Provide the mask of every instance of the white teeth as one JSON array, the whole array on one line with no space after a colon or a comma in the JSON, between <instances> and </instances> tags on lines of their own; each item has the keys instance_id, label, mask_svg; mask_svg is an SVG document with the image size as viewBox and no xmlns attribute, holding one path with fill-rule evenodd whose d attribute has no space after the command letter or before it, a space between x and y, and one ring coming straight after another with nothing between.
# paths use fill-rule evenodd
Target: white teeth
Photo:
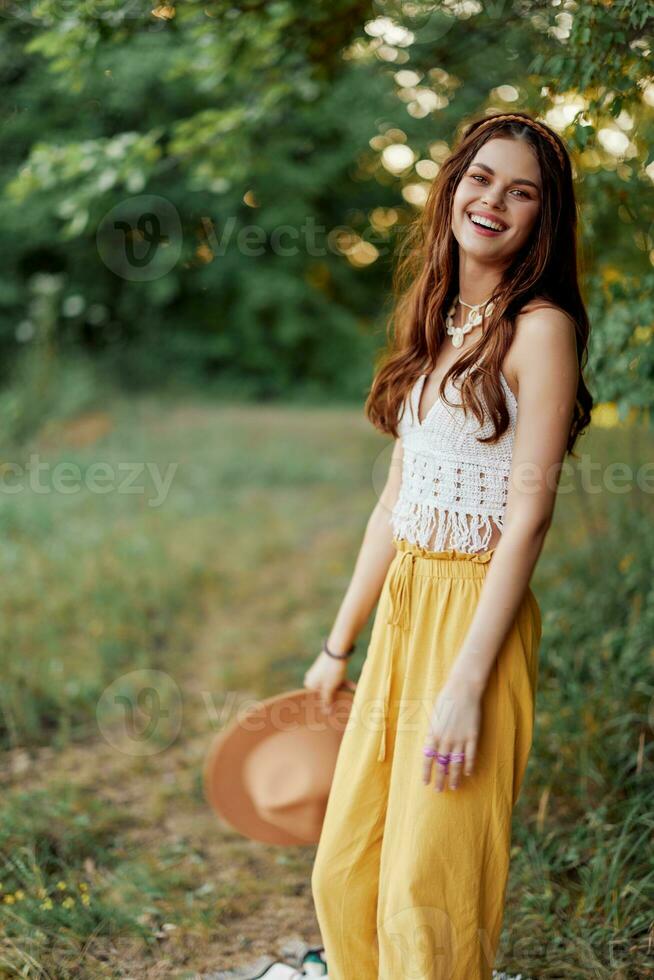
<instances>
[{"instance_id":1,"label":"white teeth","mask_svg":"<svg viewBox=\"0 0 654 980\"><path fill-rule=\"evenodd\" d=\"M476 224L479 224L492 230L501 231L505 230L504 227L491 221L490 220L480 216L471 214L469 216L472 222Z\"/></svg>"}]
</instances>

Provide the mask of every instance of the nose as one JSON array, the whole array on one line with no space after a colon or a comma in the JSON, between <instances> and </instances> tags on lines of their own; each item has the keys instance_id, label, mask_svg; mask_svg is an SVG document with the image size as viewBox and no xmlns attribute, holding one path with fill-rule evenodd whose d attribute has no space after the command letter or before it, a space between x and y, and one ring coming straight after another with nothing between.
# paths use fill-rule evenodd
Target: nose
<instances>
[{"instance_id":1,"label":"nose","mask_svg":"<svg viewBox=\"0 0 654 980\"><path fill-rule=\"evenodd\" d=\"M483 204L489 207L496 207L500 210L504 210L502 204L498 191L493 194L488 188L482 198L482 204Z\"/></svg>"}]
</instances>

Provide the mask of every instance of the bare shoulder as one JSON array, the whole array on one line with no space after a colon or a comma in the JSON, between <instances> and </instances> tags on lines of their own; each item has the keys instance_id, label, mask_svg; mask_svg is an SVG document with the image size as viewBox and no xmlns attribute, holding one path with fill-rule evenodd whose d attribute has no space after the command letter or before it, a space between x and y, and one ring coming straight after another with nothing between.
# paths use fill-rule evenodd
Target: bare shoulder
<instances>
[{"instance_id":1,"label":"bare shoulder","mask_svg":"<svg viewBox=\"0 0 654 980\"><path fill-rule=\"evenodd\" d=\"M515 319L513 341L505 360L504 373L513 380L517 389L521 389L535 370L545 369L554 373L561 372L561 376L573 374L578 378L578 366L575 322L567 312L545 299L535 298L522 309Z\"/></svg>"},{"instance_id":2,"label":"bare shoulder","mask_svg":"<svg viewBox=\"0 0 654 980\"><path fill-rule=\"evenodd\" d=\"M558 323L565 321L574 329L575 325L573 320L567 312L549 300L543 297L535 297L523 306L516 318L516 331L519 324L537 317L537 314L541 314L541 319L547 319L551 320L553 315L558 315Z\"/></svg>"},{"instance_id":3,"label":"bare shoulder","mask_svg":"<svg viewBox=\"0 0 654 980\"><path fill-rule=\"evenodd\" d=\"M579 370L576 341L575 323L568 313L551 303L538 304L534 300L534 305L522 310L516 318L514 339L511 348L511 365L519 387L542 390L542 385L547 384L551 393L568 400L576 394L578 384Z\"/></svg>"}]
</instances>

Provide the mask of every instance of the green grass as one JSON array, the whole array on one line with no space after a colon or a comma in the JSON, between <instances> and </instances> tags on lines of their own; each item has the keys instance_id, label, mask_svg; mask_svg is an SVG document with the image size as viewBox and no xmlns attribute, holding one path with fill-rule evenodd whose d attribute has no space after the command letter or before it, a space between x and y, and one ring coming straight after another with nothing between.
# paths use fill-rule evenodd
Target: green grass
<instances>
[{"instance_id":1,"label":"green grass","mask_svg":"<svg viewBox=\"0 0 654 980\"><path fill-rule=\"evenodd\" d=\"M511 885L510 937L506 932L506 963L538 977L653 977L652 936L654 793L652 758L654 631L654 542L651 535L652 496L634 489L628 495L579 493L557 502L557 521L535 574L535 589L544 612L535 739L524 788L516 810ZM583 452L604 469L609 462L625 462L635 470L651 456L651 436L624 431L592 431L583 444Z\"/></svg>"},{"instance_id":2,"label":"green grass","mask_svg":"<svg viewBox=\"0 0 654 980\"><path fill-rule=\"evenodd\" d=\"M74 977L81 968L90 970L92 964L97 976L109 976L102 960L94 955L93 944L116 934L134 933L145 938L148 933L138 923L138 904L114 903L102 878L127 857L120 844L120 834L126 830L125 815L87 794L77 793L63 783L45 790L16 791L4 800L0 818L0 850L2 855L0 921L2 928L0 947L0 968L14 968L7 975Z\"/></svg>"},{"instance_id":3,"label":"green grass","mask_svg":"<svg viewBox=\"0 0 654 980\"><path fill-rule=\"evenodd\" d=\"M200 773L204 752L217 725L207 706L219 709L226 692L264 696L301 684L347 586L368 515L376 501L390 457L390 445L354 410L272 406L254 407L117 397L84 420L53 422L12 458L25 461L33 451L52 466L71 461L86 475L94 462L178 464L168 494L158 507L147 506L155 490L146 473L137 481L146 493L34 491L0 495L0 571L2 577L0 729L5 755L2 827L3 892L16 900L1 903L0 976L64 977L140 976L184 976L248 959L284 930L310 929L312 848L261 848L218 825L202 800ZM652 977L653 807L652 767L654 591L651 493L575 492L559 496L554 524L532 582L544 623L534 748L514 821L514 849L501 952L501 968L532 979ZM182 692L183 718L178 736L151 755L130 754L98 731L97 704L107 686L138 668L162 670ZM638 464L652 457L652 436L633 430L593 430L577 448L597 462ZM363 636L349 674L356 679L367 643ZM120 733L121 712L111 722Z\"/></svg>"}]
</instances>

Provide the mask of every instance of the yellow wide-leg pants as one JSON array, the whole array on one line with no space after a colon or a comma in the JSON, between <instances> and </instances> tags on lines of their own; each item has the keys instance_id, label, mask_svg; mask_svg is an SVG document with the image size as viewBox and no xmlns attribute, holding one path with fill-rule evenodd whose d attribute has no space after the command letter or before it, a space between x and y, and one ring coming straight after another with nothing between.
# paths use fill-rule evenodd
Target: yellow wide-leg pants
<instances>
[{"instance_id":1,"label":"yellow wide-leg pants","mask_svg":"<svg viewBox=\"0 0 654 980\"><path fill-rule=\"evenodd\" d=\"M473 555L452 550L432 552L395 538L396 550L381 591L367 653L340 746L310 883L331 980L490 980L499 941L509 869L512 810L517 800L531 749L542 622L537 600L529 586L506 639L495 660L482 696L481 723L473 774L461 774L458 789L434 790L435 768L429 786L422 783L423 753L433 705L465 638L494 549Z\"/></svg>"}]
</instances>

